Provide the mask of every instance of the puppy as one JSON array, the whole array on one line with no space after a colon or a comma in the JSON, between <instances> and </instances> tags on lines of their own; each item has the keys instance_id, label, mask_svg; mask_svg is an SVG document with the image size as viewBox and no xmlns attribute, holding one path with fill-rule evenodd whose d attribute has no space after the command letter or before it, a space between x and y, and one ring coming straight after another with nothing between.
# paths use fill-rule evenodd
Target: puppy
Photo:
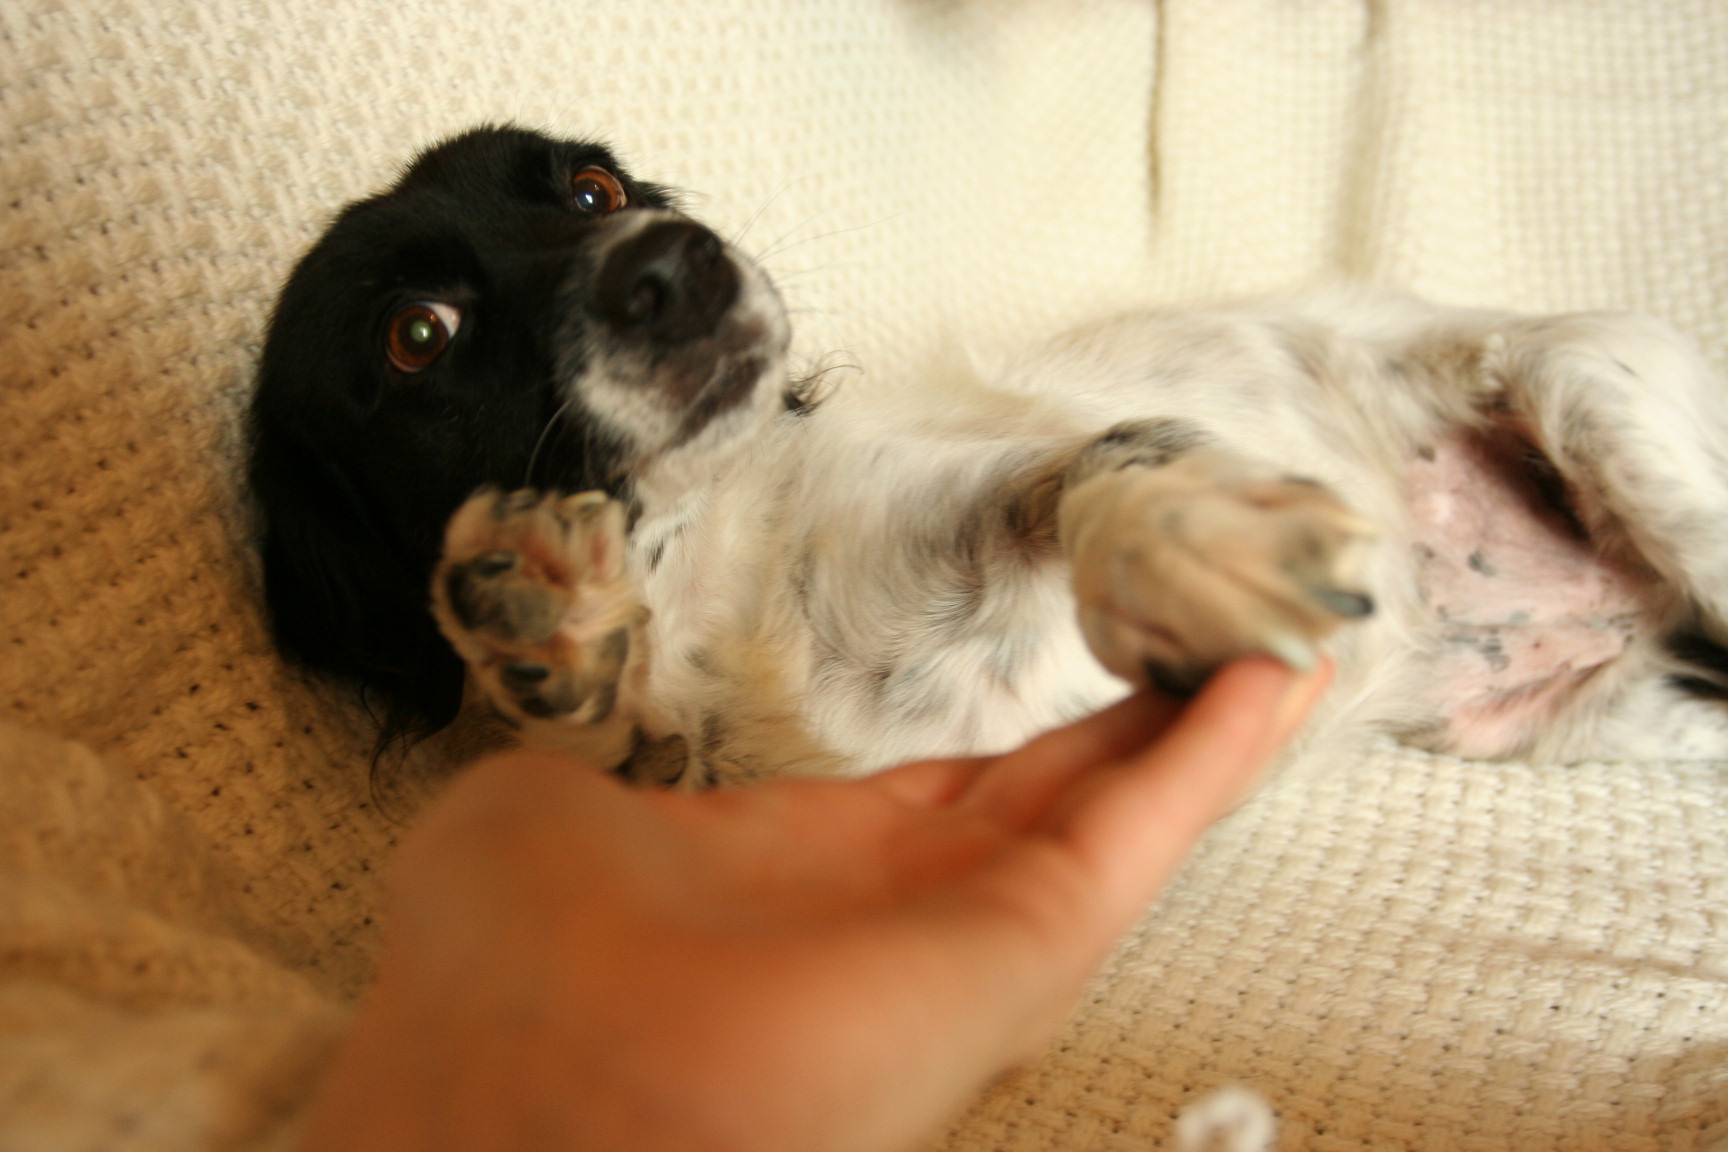
<instances>
[{"instance_id":1,"label":"puppy","mask_svg":"<svg viewBox=\"0 0 1728 1152\"><path fill-rule=\"evenodd\" d=\"M1339 291L1231 307L1124 315L1073 334L990 375L948 370L925 382L844 389L818 404L787 373L788 320L772 285L751 262L596 145L485 127L425 151L389 190L346 208L289 277L272 317L250 418L252 483L263 511L265 584L277 639L292 656L360 683L397 729L433 729L453 719L468 684L527 740L571 746L608 767L626 759L639 736L684 736L696 778L863 769L916 757L999 750L1147 684L1185 693L1225 660L1260 651L1306 668L1329 646L1340 668L1322 726L1384 733L1469 756L1567 758L1675 753L1721 732L1713 705L1728 625L1728 419L1722 382L1677 333L1646 317L1601 313L1538 318L1442 308L1391 295Z\"/></svg>"}]
</instances>

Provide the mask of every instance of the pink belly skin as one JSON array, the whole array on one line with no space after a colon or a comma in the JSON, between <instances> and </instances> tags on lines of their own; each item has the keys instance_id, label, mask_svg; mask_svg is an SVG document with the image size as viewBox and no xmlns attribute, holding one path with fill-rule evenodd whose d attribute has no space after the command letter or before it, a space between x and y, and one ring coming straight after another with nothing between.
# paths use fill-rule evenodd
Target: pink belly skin
<instances>
[{"instance_id":1,"label":"pink belly skin","mask_svg":"<svg viewBox=\"0 0 1728 1152\"><path fill-rule=\"evenodd\" d=\"M1410 464L1409 483L1419 584L1442 642L1433 690L1446 725L1437 744L1465 756L1513 755L1539 736L1573 695L1623 652L1650 622L1651 613L1640 591L1644 582L1620 564L1605 560L1568 514L1557 507L1527 465L1528 443L1508 433L1459 435L1439 441Z\"/></svg>"}]
</instances>

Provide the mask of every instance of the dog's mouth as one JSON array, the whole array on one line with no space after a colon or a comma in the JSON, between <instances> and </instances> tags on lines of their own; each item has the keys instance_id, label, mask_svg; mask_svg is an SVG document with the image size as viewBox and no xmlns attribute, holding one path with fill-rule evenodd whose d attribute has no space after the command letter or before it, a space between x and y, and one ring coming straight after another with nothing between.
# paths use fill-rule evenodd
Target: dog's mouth
<instances>
[{"instance_id":1,"label":"dog's mouth","mask_svg":"<svg viewBox=\"0 0 1728 1152\"><path fill-rule=\"evenodd\" d=\"M566 385L590 411L633 448L637 460L647 460L691 443L735 436L767 417L778 406L789 334L784 307L764 274L707 228L672 213L641 213L603 248L591 287L579 304L582 326L580 365L564 375Z\"/></svg>"},{"instance_id":2,"label":"dog's mouth","mask_svg":"<svg viewBox=\"0 0 1728 1152\"><path fill-rule=\"evenodd\" d=\"M686 410L678 431L668 449L679 447L694 438L712 425L716 419L746 403L768 380L767 357L747 355L725 358Z\"/></svg>"}]
</instances>

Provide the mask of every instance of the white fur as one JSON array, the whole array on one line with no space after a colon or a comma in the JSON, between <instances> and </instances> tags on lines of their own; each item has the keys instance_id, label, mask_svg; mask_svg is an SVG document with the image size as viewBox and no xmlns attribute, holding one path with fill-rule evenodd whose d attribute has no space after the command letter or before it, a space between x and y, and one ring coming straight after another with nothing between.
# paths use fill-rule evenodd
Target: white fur
<instances>
[{"instance_id":1,"label":"white fur","mask_svg":"<svg viewBox=\"0 0 1728 1152\"><path fill-rule=\"evenodd\" d=\"M686 737L696 758L721 778L800 770L863 770L912 758L999 750L1121 697L1130 678L1156 636L1194 627L1179 640L1208 659L1267 649L1301 663L1341 621L1301 603L1278 532L1318 532L1325 581L1370 592L1378 611L1330 640L1339 679L1316 726L1331 733L1387 730L1435 747L1475 754L1571 758L1674 753L1673 733L1685 728L1700 752L1718 749L1716 713L1671 689L1659 633L1695 616L1719 640L1728 630L1728 418L1721 383L1677 334L1648 318L1599 313L1543 319L1445 309L1396 296L1339 291L1217 309L1150 313L1112 319L1014 360L989 378L950 363L917 380L844 389L804 416L777 411L778 353L759 397L689 443L648 460L635 477L641 514L631 536L632 567L650 614L649 714ZM1623 576L1630 599L1612 619L1566 617L1571 630L1610 629L1615 658L1506 699L1502 633L1528 611L1461 626L1437 618L1432 567L1417 561L1436 529L1413 513L1414 464L1456 436L1524 435L1542 445L1591 535L1587 559ZM1073 473L1099 435L1126 421L1174 420L1203 432L1206 448L1165 465ZM1020 499L1022 533L986 531ZM1255 528L1232 534L1214 529L1234 515ZM777 307L756 287L741 308ZM1289 477L1321 485L1306 502ZM1077 587L1093 643L1077 627Z\"/></svg>"}]
</instances>

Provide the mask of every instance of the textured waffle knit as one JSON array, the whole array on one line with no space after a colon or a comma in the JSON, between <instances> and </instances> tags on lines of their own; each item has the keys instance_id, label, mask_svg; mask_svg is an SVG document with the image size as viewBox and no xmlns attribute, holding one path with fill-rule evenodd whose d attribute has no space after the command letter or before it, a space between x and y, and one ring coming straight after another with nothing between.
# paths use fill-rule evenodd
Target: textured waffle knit
<instances>
[{"instance_id":1,"label":"textured waffle knit","mask_svg":"<svg viewBox=\"0 0 1728 1152\"><path fill-rule=\"evenodd\" d=\"M1720 1L1450 0L711 0L704 2L9 0L0 7L0 878L0 1150L258 1148L282 1141L375 948L376 872L420 793L460 752L455 739L375 763L364 709L280 664L263 630L238 461L238 420L274 287L337 206L386 182L412 149L480 120L607 138L636 172L695 190L689 207L763 256L796 311L799 356L838 365L849 389L903 376L953 340L993 350L1110 308L1263 289L1336 273L1385 280L1450 302L1546 309L1631 305L1664 315L1728 362L1728 6ZM1728 868L1722 767L1678 762L1561 768L1452 762L1385 746L1340 762L1300 762L1222 825L1102 976L1054 1051L983 1099L946 1138L947 1150L1143 1150L1163 1144L1181 1107L1228 1081L1247 1085L1276 1108L1282 1149L1691 1149L1728 1135Z\"/></svg>"}]
</instances>

